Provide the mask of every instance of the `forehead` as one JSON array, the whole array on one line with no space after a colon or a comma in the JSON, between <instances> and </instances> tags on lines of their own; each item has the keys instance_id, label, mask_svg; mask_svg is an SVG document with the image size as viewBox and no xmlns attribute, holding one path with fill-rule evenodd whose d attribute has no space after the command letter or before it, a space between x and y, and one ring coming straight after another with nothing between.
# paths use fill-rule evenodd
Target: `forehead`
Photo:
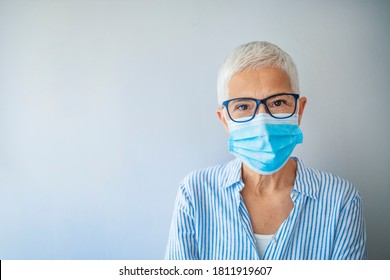
<instances>
[{"instance_id":1,"label":"forehead","mask_svg":"<svg viewBox=\"0 0 390 280\"><path fill-rule=\"evenodd\" d=\"M277 68L269 67L254 70L244 71L236 73L231 79L228 85L229 93L229 99L240 97L250 97L254 98L261 99L265 98L273 94L280 93L292 93L291 83L289 77L286 72Z\"/></svg>"}]
</instances>

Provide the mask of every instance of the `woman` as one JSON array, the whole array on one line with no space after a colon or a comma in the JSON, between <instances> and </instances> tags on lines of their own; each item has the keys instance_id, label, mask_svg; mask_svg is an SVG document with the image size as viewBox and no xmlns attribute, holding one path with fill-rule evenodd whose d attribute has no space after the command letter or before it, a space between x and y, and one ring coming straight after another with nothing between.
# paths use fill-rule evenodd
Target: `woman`
<instances>
[{"instance_id":1,"label":"woman","mask_svg":"<svg viewBox=\"0 0 390 280\"><path fill-rule=\"evenodd\" d=\"M299 126L306 103L306 98L299 96L298 74L294 63L290 56L278 47L268 42L252 42L240 46L226 59L220 70L218 80L218 99L220 106L217 110L217 115L229 134L229 150L237 159L221 165L192 172L181 182L176 202L165 259L366 259L366 244L365 226L360 195L351 183L334 175L313 169L308 166L299 159L290 157L296 144L302 143L303 137Z\"/></svg>"}]
</instances>

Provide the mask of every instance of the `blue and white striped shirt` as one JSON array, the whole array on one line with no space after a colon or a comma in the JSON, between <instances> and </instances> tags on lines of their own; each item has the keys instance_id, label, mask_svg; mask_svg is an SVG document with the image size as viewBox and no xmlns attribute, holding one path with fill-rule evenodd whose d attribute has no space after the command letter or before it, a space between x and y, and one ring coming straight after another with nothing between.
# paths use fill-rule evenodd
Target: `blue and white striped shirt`
<instances>
[{"instance_id":1,"label":"blue and white striped shirt","mask_svg":"<svg viewBox=\"0 0 390 280\"><path fill-rule=\"evenodd\" d=\"M294 158L297 162L297 172L294 186L291 192L291 196L294 206L290 214L277 231L265 251L263 256L259 256L257 251L249 214L240 193L244 186L241 176L241 160L235 159L225 164L196 171L189 174L181 183L176 201L165 258L172 259L256 260L261 259L277 260L294 259L367 259L365 224L360 194L351 183L337 176L310 168L299 159Z\"/></svg>"}]
</instances>

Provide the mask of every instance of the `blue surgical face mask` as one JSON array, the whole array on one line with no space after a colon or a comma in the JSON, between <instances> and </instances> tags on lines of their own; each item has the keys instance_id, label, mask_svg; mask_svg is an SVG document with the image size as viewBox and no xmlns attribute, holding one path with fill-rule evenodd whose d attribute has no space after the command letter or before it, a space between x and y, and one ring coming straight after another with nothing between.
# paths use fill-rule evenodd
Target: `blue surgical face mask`
<instances>
[{"instance_id":1,"label":"blue surgical face mask","mask_svg":"<svg viewBox=\"0 0 390 280\"><path fill-rule=\"evenodd\" d=\"M274 118L268 114L259 113L254 119L248 122L239 123L229 120L228 125L230 133L229 138L229 152L236 156L244 163L253 170L261 174L268 175L276 172L281 169L288 160L295 146L303 141L303 136L298 124L298 116L297 114L285 119L278 119ZM284 115L278 115L281 117Z\"/></svg>"}]
</instances>

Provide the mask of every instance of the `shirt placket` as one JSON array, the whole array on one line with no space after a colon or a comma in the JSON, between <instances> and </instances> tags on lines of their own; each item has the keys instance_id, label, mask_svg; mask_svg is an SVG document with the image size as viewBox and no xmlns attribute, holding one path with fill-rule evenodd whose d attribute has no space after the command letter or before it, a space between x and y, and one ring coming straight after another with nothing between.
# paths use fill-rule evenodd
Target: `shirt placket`
<instances>
[{"instance_id":1,"label":"shirt placket","mask_svg":"<svg viewBox=\"0 0 390 280\"><path fill-rule=\"evenodd\" d=\"M254 236L252 227L249 214L246 208L240 192L243 187L243 183L241 181L237 187L236 196L238 214L239 218L240 216L240 221L243 228L247 236L247 237L250 241L253 251L256 252L257 259L261 259L257 252L256 246L256 242Z\"/></svg>"},{"instance_id":2,"label":"shirt placket","mask_svg":"<svg viewBox=\"0 0 390 280\"><path fill-rule=\"evenodd\" d=\"M268 259L281 260L285 259L285 256L289 249L289 244L291 240L292 236L292 231L293 233L301 212L302 197L294 188L291 193L291 197L294 204L294 206L290 214L286 220L282 224L278 230L274 235L271 240L264 253L264 259Z\"/></svg>"}]
</instances>

